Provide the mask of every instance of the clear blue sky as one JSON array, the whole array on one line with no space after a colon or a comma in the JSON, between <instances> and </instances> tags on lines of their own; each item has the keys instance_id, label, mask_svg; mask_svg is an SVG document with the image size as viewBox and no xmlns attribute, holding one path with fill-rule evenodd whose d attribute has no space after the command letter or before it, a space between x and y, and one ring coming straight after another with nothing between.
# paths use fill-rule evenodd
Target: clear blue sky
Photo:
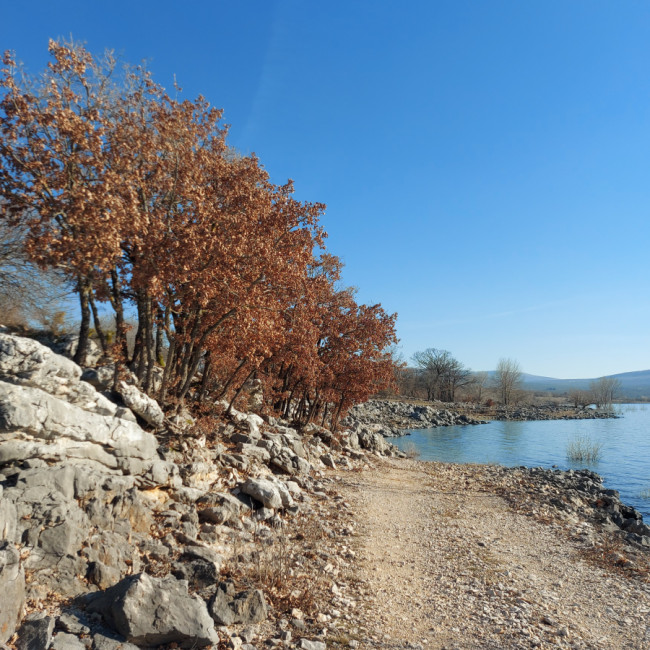
<instances>
[{"instance_id":1,"label":"clear blue sky","mask_svg":"<svg viewBox=\"0 0 650 650\"><path fill-rule=\"evenodd\" d=\"M516 358L526 372L563 378L586 377L650 368L650 3L635 1L564 0L416 1L349 0L147 1L0 0L0 50L13 49L31 72L41 70L47 61L47 39L72 35L96 54L110 47L134 64L146 58L156 80L171 89L174 75L188 96L202 95L222 109L231 128L230 143L243 152L256 152L276 182L295 179L298 198L327 203L323 224L329 233L328 248L345 260L345 283L359 287L358 299L398 312L398 332L405 358L426 347L445 348L473 369L493 369L500 357Z\"/></svg>"}]
</instances>

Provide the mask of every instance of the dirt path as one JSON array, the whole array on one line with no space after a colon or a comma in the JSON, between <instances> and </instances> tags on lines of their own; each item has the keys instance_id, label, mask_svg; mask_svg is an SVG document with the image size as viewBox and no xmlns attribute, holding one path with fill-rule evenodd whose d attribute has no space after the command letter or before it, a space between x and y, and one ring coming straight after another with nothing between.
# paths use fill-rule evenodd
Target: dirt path
<instances>
[{"instance_id":1,"label":"dirt path","mask_svg":"<svg viewBox=\"0 0 650 650\"><path fill-rule=\"evenodd\" d=\"M359 532L355 574L360 622L358 647L489 648L650 648L650 586L637 580L590 565L556 525L539 523L513 511L502 498L491 493L482 480L480 467L398 461L381 463L375 470L348 475L338 487L354 512Z\"/></svg>"}]
</instances>

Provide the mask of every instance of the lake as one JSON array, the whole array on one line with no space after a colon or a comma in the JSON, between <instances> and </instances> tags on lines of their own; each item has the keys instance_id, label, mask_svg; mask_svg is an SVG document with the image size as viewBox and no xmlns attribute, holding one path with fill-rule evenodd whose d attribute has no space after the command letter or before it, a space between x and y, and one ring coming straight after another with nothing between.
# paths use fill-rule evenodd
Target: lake
<instances>
[{"instance_id":1,"label":"lake","mask_svg":"<svg viewBox=\"0 0 650 650\"><path fill-rule=\"evenodd\" d=\"M401 449L414 445L418 451L420 460L438 461L454 463L492 463L507 466L551 467L556 466L561 469L578 469L587 468L601 474L607 487L618 490L624 503L633 506L643 514L645 522L650 522L650 405L617 405L617 412L623 417L616 419L531 421L517 422L495 421L485 425L440 427L433 429L411 430L411 434L389 440ZM566 460L567 447L571 441L584 436L602 445L600 460L594 463L574 463Z\"/></svg>"}]
</instances>

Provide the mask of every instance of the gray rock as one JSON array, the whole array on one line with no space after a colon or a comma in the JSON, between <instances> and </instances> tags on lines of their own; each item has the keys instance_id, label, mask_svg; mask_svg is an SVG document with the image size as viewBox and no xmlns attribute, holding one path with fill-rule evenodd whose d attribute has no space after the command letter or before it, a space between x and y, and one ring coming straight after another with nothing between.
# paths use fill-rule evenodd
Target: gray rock
<instances>
[{"instance_id":1,"label":"gray rock","mask_svg":"<svg viewBox=\"0 0 650 650\"><path fill-rule=\"evenodd\" d=\"M251 509L233 494L212 492L200 498L196 504L200 507L197 511L199 517L199 521L220 524L233 523L238 521L243 511ZM208 506L202 508L203 504Z\"/></svg>"},{"instance_id":2,"label":"gray rock","mask_svg":"<svg viewBox=\"0 0 650 650\"><path fill-rule=\"evenodd\" d=\"M258 442L260 438L251 436L241 432L236 432L230 436L230 441L236 444L240 443L248 445L254 445Z\"/></svg>"},{"instance_id":3,"label":"gray rock","mask_svg":"<svg viewBox=\"0 0 650 650\"><path fill-rule=\"evenodd\" d=\"M218 636L205 604L200 598L187 594L188 583L169 576L162 578L155 578L142 573L125 579L110 589L89 597L88 610L101 613L107 624L131 643L144 646L149 646L176 643L182 647L205 646L218 643Z\"/></svg>"},{"instance_id":4,"label":"gray rock","mask_svg":"<svg viewBox=\"0 0 650 650\"><path fill-rule=\"evenodd\" d=\"M46 555L59 559L66 556L73 556L81 546L81 543L86 536L87 530L83 527L78 525L77 521L66 520L57 525L53 526L42 531L39 537L38 545Z\"/></svg>"},{"instance_id":5,"label":"gray rock","mask_svg":"<svg viewBox=\"0 0 650 650\"><path fill-rule=\"evenodd\" d=\"M172 575L178 579L187 581L190 588L194 590L200 590L214 586L218 582L219 576L219 569L215 563L201 559L192 559L186 558L174 563L172 569Z\"/></svg>"},{"instance_id":6,"label":"gray rock","mask_svg":"<svg viewBox=\"0 0 650 650\"><path fill-rule=\"evenodd\" d=\"M0 333L0 376L3 380L27 386L38 387L55 395L66 395L69 391L71 386L78 382L82 372L80 367L67 358L56 354L50 349L34 340L16 336Z\"/></svg>"},{"instance_id":7,"label":"gray rock","mask_svg":"<svg viewBox=\"0 0 650 650\"><path fill-rule=\"evenodd\" d=\"M333 457L330 453L326 453L328 454L323 454L320 458L320 459L326 466L331 468L336 469L336 465L335 461Z\"/></svg>"},{"instance_id":8,"label":"gray rock","mask_svg":"<svg viewBox=\"0 0 650 650\"><path fill-rule=\"evenodd\" d=\"M118 385L118 392L123 399L125 404L137 415L148 423L157 428L161 428L164 423L164 414L161 408L157 402L134 386L130 385L121 380Z\"/></svg>"},{"instance_id":9,"label":"gray rock","mask_svg":"<svg viewBox=\"0 0 650 650\"><path fill-rule=\"evenodd\" d=\"M39 614L28 616L23 623L18 631L17 639L15 645L17 650L45 650L50 646L55 621L53 617L47 616L39 613Z\"/></svg>"},{"instance_id":10,"label":"gray rock","mask_svg":"<svg viewBox=\"0 0 650 650\"><path fill-rule=\"evenodd\" d=\"M87 623L87 622L81 613L76 611L62 613L57 620L57 627L68 633L75 635L86 635L90 633L90 628Z\"/></svg>"},{"instance_id":11,"label":"gray rock","mask_svg":"<svg viewBox=\"0 0 650 650\"><path fill-rule=\"evenodd\" d=\"M18 550L7 542L0 542L0 594L2 594L2 607L0 607L0 643L4 643L13 636L21 615L25 596L25 580L24 569L21 564Z\"/></svg>"},{"instance_id":12,"label":"gray rock","mask_svg":"<svg viewBox=\"0 0 650 650\"><path fill-rule=\"evenodd\" d=\"M273 509L281 508L283 504L281 496L278 490L273 483L264 479L257 478L247 480L241 487L241 491L261 503L265 507Z\"/></svg>"},{"instance_id":13,"label":"gray rock","mask_svg":"<svg viewBox=\"0 0 650 650\"><path fill-rule=\"evenodd\" d=\"M318 641L314 641L302 638L298 647L302 650L326 650L326 643Z\"/></svg>"},{"instance_id":14,"label":"gray rock","mask_svg":"<svg viewBox=\"0 0 650 650\"><path fill-rule=\"evenodd\" d=\"M95 461L113 469L119 467L122 459L131 457L152 461L157 458L157 442L154 436L143 431L137 424L120 418L94 413L62 400L37 388L0 382L0 431L15 435L5 437L0 443L0 465L36 458L58 460L70 458Z\"/></svg>"},{"instance_id":15,"label":"gray rock","mask_svg":"<svg viewBox=\"0 0 650 650\"><path fill-rule=\"evenodd\" d=\"M115 367L112 363L108 365L101 366L94 368L86 368L81 375L81 380L85 381L98 390L102 391L110 389L113 383Z\"/></svg>"},{"instance_id":16,"label":"gray rock","mask_svg":"<svg viewBox=\"0 0 650 650\"><path fill-rule=\"evenodd\" d=\"M0 540L14 540L16 531L17 521L17 512L14 503L7 498L2 498L2 488L0 485Z\"/></svg>"},{"instance_id":17,"label":"gray rock","mask_svg":"<svg viewBox=\"0 0 650 650\"><path fill-rule=\"evenodd\" d=\"M266 619L268 615L268 608L262 590L252 590L236 593L232 582L228 581L220 583L215 594L211 600L209 606L210 615L218 625L244 624L245 625L258 623Z\"/></svg>"},{"instance_id":18,"label":"gray rock","mask_svg":"<svg viewBox=\"0 0 650 650\"><path fill-rule=\"evenodd\" d=\"M106 589L118 583L121 577L121 572L117 569L106 565L101 562L97 561L89 564L87 575L87 580L101 589Z\"/></svg>"},{"instance_id":19,"label":"gray rock","mask_svg":"<svg viewBox=\"0 0 650 650\"><path fill-rule=\"evenodd\" d=\"M63 632L59 632L54 637L50 646L51 650L86 650L85 644L75 635Z\"/></svg>"},{"instance_id":20,"label":"gray rock","mask_svg":"<svg viewBox=\"0 0 650 650\"><path fill-rule=\"evenodd\" d=\"M288 448L283 448L278 454L271 459L271 465L272 465L283 472L290 475L303 474L307 474L311 469L310 463L296 454Z\"/></svg>"},{"instance_id":21,"label":"gray rock","mask_svg":"<svg viewBox=\"0 0 650 650\"><path fill-rule=\"evenodd\" d=\"M242 471L247 471L249 467L249 460L244 456L240 454L221 454L220 457L221 461L225 466L229 466Z\"/></svg>"},{"instance_id":22,"label":"gray rock","mask_svg":"<svg viewBox=\"0 0 650 650\"><path fill-rule=\"evenodd\" d=\"M99 632L94 634L92 638L92 646L93 650L140 650L139 647L126 641L121 637L112 633L105 633Z\"/></svg>"},{"instance_id":23,"label":"gray rock","mask_svg":"<svg viewBox=\"0 0 650 650\"><path fill-rule=\"evenodd\" d=\"M270 453L265 449L261 447L251 444L238 443L237 448L239 452L251 458L253 458L263 463L267 463L270 461L271 457Z\"/></svg>"}]
</instances>

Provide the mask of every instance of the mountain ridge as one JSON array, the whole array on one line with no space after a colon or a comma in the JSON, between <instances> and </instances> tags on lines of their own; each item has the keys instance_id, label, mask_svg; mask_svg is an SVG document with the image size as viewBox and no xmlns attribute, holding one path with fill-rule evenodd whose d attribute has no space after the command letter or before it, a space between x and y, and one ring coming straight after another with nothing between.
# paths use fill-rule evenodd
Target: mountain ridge
<instances>
[{"instance_id":1,"label":"mountain ridge","mask_svg":"<svg viewBox=\"0 0 650 650\"><path fill-rule=\"evenodd\" d=\"M525 390L554 392L561 393L571 390L587 390L592 382L602 377L589 378L561 379L535 375L527 373L522 373L522 386ZM620 396L632 398L650 397L650 369L608 375L604 377L616 379L620 382ZM488 376L494 376L495 371L488 371Z\"/></svg>"}]
</instances>

